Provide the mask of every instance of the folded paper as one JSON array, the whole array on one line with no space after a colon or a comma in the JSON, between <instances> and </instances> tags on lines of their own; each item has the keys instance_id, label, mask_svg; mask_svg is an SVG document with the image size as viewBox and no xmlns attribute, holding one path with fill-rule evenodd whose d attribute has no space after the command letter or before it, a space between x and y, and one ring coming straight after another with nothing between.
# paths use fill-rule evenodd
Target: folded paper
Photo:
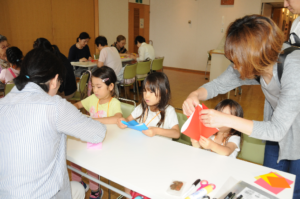
<instances>
[{"instance_id":1,"label":"folded paper","mask_svg":"<svg viewBox=\"0 0 300 199\"><path fill-rule=\"evenodd\" d=\"M102 149L102 143L96 143L98 144L89 143L88 141L87 146L87 148L90 149Z\"/></svg>"},{"instance_id":2,"label":"folded paper","mask_svg":"<svg viewBox=\"0 0 300 199\"><path fill-rule=\"evenodd\" d=\"M120 121L124 124L128 126L127 127L132 129L140 131L144 130L148 130L148 128L144 123L140 124L134 120L128 122L122 121Z\"/></svg>"},{"instance_id":3,"label":"folded paper","mask_svg":"<svg viewBox=\"0 0 300 199\"><path fill-rule=\"evenodd\" d=\"M194 112L188 119L184 124L181 129L181 132L191 138L198 141L199 139L200 141L200 136L204 136L202 137L208 138L220 130L216 129L218 128L210 128L205 126L200 120L200 112L204 109L208 109L203 103L201 107L200 103L199 105L195 107L195 111Z\"/></svg>"}]
</instances>

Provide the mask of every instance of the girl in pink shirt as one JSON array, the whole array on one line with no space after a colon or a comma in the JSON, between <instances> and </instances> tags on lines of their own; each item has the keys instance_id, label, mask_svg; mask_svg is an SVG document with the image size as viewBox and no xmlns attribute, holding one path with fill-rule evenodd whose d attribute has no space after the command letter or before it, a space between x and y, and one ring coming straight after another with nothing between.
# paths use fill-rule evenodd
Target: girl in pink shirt
<instances>
[{"instance_id":1,"label":"girl in pink shirt","mask_svg":"<svg viewBox=\"0 0 300 199\"><path fill-rule=\"evenodd\" d=\"M9 65L10 67L7 69L3 69L0 74L0 80L1 82L6 84L10 82L12 82L13 79L19 75L20 71L21 64L23 56L23 54L21 50L19 48L15 47L11 47L6 50L7 61L8 59Z\"/></svg>"}]
</instances>

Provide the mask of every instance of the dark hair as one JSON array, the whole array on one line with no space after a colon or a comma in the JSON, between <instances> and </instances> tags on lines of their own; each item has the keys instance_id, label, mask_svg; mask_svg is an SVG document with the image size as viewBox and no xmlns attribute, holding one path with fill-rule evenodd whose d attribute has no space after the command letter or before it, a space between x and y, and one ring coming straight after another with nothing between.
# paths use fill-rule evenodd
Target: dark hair
<instances>
[{"instance_id":1,"label":"dark hair","mask_svg":"<svg viewBox=\"0 0 300 199\"><path fill-rule=\"evenodd\" d=\"M51 45L51 43L45 38L38 38L35 42L34 40L33 48L44 48L42 49L47 50L53 53L58 57L59 57L60 53L59 48L55 45Z\"/></svg>"},{"instance_id":2,"label":"dark hair","mask_svg":"<svg viewBox=\"0 0 300 199\"><path fill-rule=\"evenodd\" d=\"M103 80L107 78L109 79L104 82L108 87L111 83L113 83L114 87L111 92L111 96L114 97L115 95L115 86L117 79L116 75L113 69L107 66L103 66L101 67L96 69L92 74L93 77L95 77L99 78Z\"/></svg>"},{"instance_id":3,"label":"dark hair","mask_svg":"<svg viewBox=\"0 0 300 199\"><path fill-rule=\"evenodd\" d=\"M23 55L22 51L20 49L16 47L9 47L6 51L7 59L10 64L18 66L17 67L17 68L21 67L21 66Z\"/></svg>"},{"instance_id":4,"label":"dark hair","mask_svg":"<svg viewBox=\"0 0 300 199\"><path fill-rule=\"evenodd\" d=\"M116 42L119 42L123 40L127 40L126 39L123 35L119 35L116 40L118 41Z\"/></svg>"},{"instance_id":5,"label":"dark hair","mask_svg":"<svg viewBox=\"0 0 300 199\"><path fill-rule=\"evenodd\" d=\"M27 83L32 82L37 84L46 92L50 91L47 82L52 79L58 74L58 79L61 83L65 74L65 67L63 67L60 60L52 53L41 48L37 48L28 52L24 58L22 63L20 72L19 76L14 79L14 82L18 90L22 90L26 85Z\"/></svg>"},{"instance_id":6,"label":"dark hair","mask_svg":"<svg viewBox=\"0 0 300 199\"><path fill-rule=\"evenodd\" d=\"M98 36L95 40L95 43L98 48L99 44L102 46L104 46L108 45L106 37L102 36Z\"/></svg>"},{"instance_id":7,"label":"dark hair","mask_svg":"<svg viewBox=\"0 0 300 199\"><path fill-rule=\"evenodd\" d=\"M276 63L284 41L284 37L282 32L274 22L270 19L266 17L259 15L250 15L236 20L229 26L226 34L225 49L225 56L234 63L235 68L240 72L240 78L243 79L247 78L252 80L256 76L260 76L265 70L267 66Z\"/></svg>"},{"instance_id":8,"label":"dark hair","mask_svg":"<svg viewBox=\"0 0 300 199\"><path fill-rule=\"evenodd\" d=\"M4 41L7 41L7 38L4 36L0 34L0 43Z\"/></svg>"},{"instance_id":9,"label":"dark hair","mask_svg":"<svg viewBox=\"0 0 300 199\"><path fill-rule=\"evenodd\" d=\"M78 42L80 38L81 40L84 39L90 39L90 37L88 33L84 32L80 33L80 34L76 41Z\"/></svg>"},{"instance_id":10,"label":"dark hair","mask_svg":"<svg viewBox=\"0 0 300 199\"><path fill-rule=\"evenodd\" d=\"M141 43L145 42L145 38L141 36L137 36L135 39L134 43L135 43L136 46L138 42Z\"/></svg>"},{"instance_id":11,"label":"dark hair","mask_svg":"<svg viewBox=\"0 0 300 199\"><path fill-rule=\"evenodd\" d=\"M233 100L229 99L222 100L224 101L219 102L215 108L215 110L220 111L222 111L225 107L229 107L231 115L232 115L243 118L243 110L240 104ZM233 135L236 135L241 137L241 144L242 142L242 133L234 129L231 129L229 133L228 137L225 138L225 142L227 142L229 138Z\"/></svg>"},{"instance_id":12,"label":"dark hair","mask_svg":"<svg viewBox=\"0 0 300 199\"><path fill-rule=\"evenodd\" d=\"M159 127L164 124L165 115L165 111L169 104L170 96L171 98L171 93L169 81L167 76L163 73L159 72L155 72L147 76L143 82L143 92L150 91L154 92L157 97L160 97L160 100L156 107L160 112L161 118L159 122L157 123L157 127ZM142 108L142 113L136 120L138 119L143 120L144 118L145 112L148 108L148 106L146 103L143 95L141 104ZM147 115L149 112L148 110Z\"/></svg>"}]
</instances>

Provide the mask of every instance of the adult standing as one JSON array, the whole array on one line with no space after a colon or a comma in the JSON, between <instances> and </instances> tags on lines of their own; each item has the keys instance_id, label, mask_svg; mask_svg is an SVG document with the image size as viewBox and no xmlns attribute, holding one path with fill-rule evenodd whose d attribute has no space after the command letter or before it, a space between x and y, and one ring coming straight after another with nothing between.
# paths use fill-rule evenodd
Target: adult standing
<instances>
[{"instance_id":1,"label":"adult standing","mask_svg":"<svg viewBox=\"0 0 300 199\"><path fill-rule=\"evenodd\" d=\"M280 80L277 71L277 60L282 48L284 38L282 32L271 19L258 15L252 15L238 19L229 26L226 34L225 51L225 55L232 63L223 74L216 79L204 85L190 94L183 104L183 110L186 115L191 115L199 101L210 99L221 93L225 93L242 85L256 85L260 83L254 77L259 77L262 90L265 96L264 121L252 121L234 116L225 114L215 110L203 110L199 117L204 124L209 127L229 127L258 139L267 140L265 150L264 166L291 173L296 175L296 180L294 188L294 199L300 198L300 115L300 80L300 50L294 51L288 55L285 60L283 73Z\"/></svg>"},{"instance_id":2,"label":"adult standing","mask_svg":"<svg viewBox=\"0 0 300 199\"><path fill-rule=\"evenodd\" d=\"M152 45L146 43L145 38L141 36L137 36L135 39L135 46L136 44L139 49L138 50L138 57L134 55L131 55L132 58L137 60L138 61L145 61L147 59L155 60L155 53L154 49Z\"/></svg>"},{"instance_id":3,"label":"adult standing","mask_svg":"<svg viewBox=\"0 0 300 199\"><path fill-rule=\"evenodd\" d=\"M70 63L66 56L61 53L56 45L51 45L51 44L47 39L43 38L39 38L34 42L33 47L36 48L42 48L45 50L47 50L55 54L61 61L66 70L66 74L60 87L58 91L63 94L60 95L65 99L69 99L73 97L77 89L76 79L74 74L73 67Z\"/></svg>"},{"instance_id":4,"label":"adult standing","mask_svg":"<svg viewBox=\"0 0 300 199\"><path fill-rule=\"evenodd\" d=\"M300 16L293 21L293 23L290 32L290 43L294 45L300 46L300 38L299 40L300 34ZM300 14L300 1L298 0L284 0L284 7L288 8L291 13L296 14Z\"/></svg>"},{"instance_id":5,"label":"adult standing","mask_svg":"<svg viewBox=\"0 0 300 199\"><path fill-rule=\"evenodd\" d=\"M82 32L77 39L77 43L70 47L68 58L70 62L84 62L92 59L89 48L89 46L87 45L90 39L90 37L88 33L84 32Z\"/></svg>"},{"instance_id":6,"label":"adult standing","mask_svg":"<svg viewBox=\"0 0 300 199\"><path fill-rule=\"evenodd\" d=\"M84 192L83 187L77 184L76 186L70 185L66 162L66 146L67 134L88 142L98 143L103 141L106 133L106 127L102 124L82 114L70 103L56 94L64 75L64 68L61 64L60 60L52 53L39 48L30 51L23 60L20 75L14 79L15 86L10 93L0 100L0 115L1 119L0 140L0 158L2 163L0 173L0 198L19 198L28 199L51 198L57 198L72 199L71 188L74 195L80 196L80 199L84 199ZM74 189L82 189L79 191Z\"/></svg>"},{"instance_id":7,"label":"adult standing","mask_svg":"<svg viewBox=\"0 0 300 199\"><path fill-rule=\"evenodd\" d=\"M126 39L123 35L119 35L116 39L116 43L115 41L111 46L116 48L120 55L121 56L127 56L128 54L128 52L126 48L125 47L126 43Z\"/></svg>"}]
</instances>

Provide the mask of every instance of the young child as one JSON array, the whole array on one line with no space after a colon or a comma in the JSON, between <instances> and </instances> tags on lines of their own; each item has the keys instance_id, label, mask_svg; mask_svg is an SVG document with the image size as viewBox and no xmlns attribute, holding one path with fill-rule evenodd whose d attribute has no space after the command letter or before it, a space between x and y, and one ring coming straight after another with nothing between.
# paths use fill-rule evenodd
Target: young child
<instances>
[{"instance_id":1,"label":"young child","mask_svg":"<svg viewBox=\"0 0 300 199\"><path fill-rule=\"evenodd\" d=\"M6 84L10 82L19 75L23 56L22 52L19 48L15 47L9 47L6 51L7 61L8 59L9 65L10 67L7 69L3 69L0 74L0 81L5 84Z\"/></svg>"},{"instance_id":2,"label":"young child","mask_svg":"<svg viewBox=\"0 0 300 199\"><path fill-rule=\"evenodd\" d=\"M239 132L233 129L225 127L221 127L218 132L214 135L212 135L209 139L205 139L207 138L201 136L199 142L193 139L191 139L192 143L193 146L198 148L200 147L205 149L210 150L221 155L223 155L231 157L236 158L240 150L240 144L242 141L241 132ZM215 108L215 109L224 113L234 115L239 117L243 117L243 111L241 106L236 102L230 99L228 99L221 101Z\"/></svg>"},{"instance_id":3,"label":"young child","mask_svg":"<svg viewBox=\"0 0 300 199\"><path fill-rule=\"evenodd\" d=\"M114 70L107 66L103 66L95 70L92 74L92 86L94 94L81 101L74 104L78 109L85 108L90 114L93 119L105 124L113 124L117 123L118 119L122 117L121 106L119 99L114 98L115 84L117 80ZM91 180L89 183L89 187L81 180L81 176L73 171L72 174L72 181L80 181L83 185L87 192L90 187L91 191L90 199L98 199L102 198L103 190L99 189L99 185ZM87 171L89 175L93 176L97 179L99 179L99 175L92 173L94 172ZM71 165L80 170L82 168L75 164Z\"/></svg>"},{"instance_id":4,"label":"young child","mask_svg":"<svg viewBox=\"0 0 300 199\"><path fill-rule=\"evenodd\" d=\"M170 92L169 80L165 74L160 72L156 72L147 76L143 83L143 96L141 104L135 108L131 115L126 118L120 118L117 123L120 128L126 128L127 126L120 121L127 121L135 120L140 123L145 123L149 129L142 131L146 136L152 137L156 135L162 136L170 139L173 138L179 138L180 134L177 116L175 110L169 103L171 93ZM132 196L137 193L125 188L125 192Z\"/></svg>"}]
</instances>

